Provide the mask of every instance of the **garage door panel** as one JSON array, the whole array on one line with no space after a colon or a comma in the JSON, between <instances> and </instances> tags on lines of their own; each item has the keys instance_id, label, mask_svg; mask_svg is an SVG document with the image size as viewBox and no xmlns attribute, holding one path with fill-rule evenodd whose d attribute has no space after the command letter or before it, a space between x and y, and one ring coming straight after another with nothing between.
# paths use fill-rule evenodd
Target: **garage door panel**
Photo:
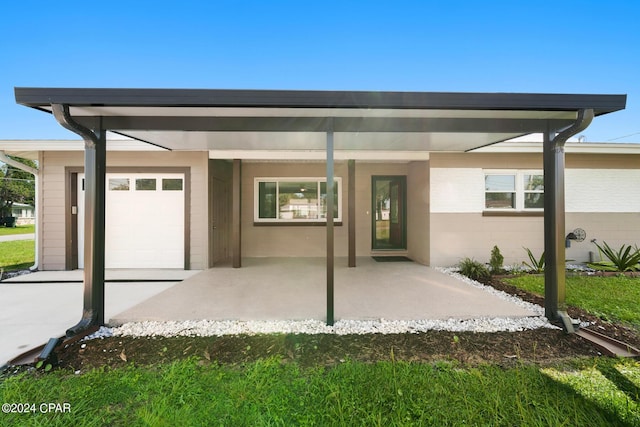
<instances>
[{"instance_id":1,"label":"garage door panel","mask_svg":"<svg viewBox=\"0 0 640 427\"><path fill-rule=\"evenodd\" d=\"M184 174L135 174L120 173L107 175L106 208L105 262L106 268L184 268L184 235L185 231L184 200ZM80 253L82 251L82 236L79 232ZM83 227L83 219L79 216L79 227Z\"/></svg>"}]
</instances>

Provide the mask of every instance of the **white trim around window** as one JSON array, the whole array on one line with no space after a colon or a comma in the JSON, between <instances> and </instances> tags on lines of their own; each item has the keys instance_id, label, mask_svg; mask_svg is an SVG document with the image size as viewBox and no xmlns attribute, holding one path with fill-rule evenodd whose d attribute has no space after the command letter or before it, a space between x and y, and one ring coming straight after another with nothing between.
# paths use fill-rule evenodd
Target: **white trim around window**
<instances>
[{"instance_id":1,"label":"white trim around window","mask_svg":"<svg viewBox=\"0 0 640 427\"><path fill-rule=\"evenodd\" d=\"M322 177L255 177L254 182L254 222L259 223L326 223L326 178ZM334 221L342 222L342 181L341 177L334 177L334 193L336 197L336 202L334 208Z\"/></svg>"},{"instance_id":2,"label":"white trim around window","mask_svg":"<svg viewBox=\"0 0 640 427\"><path fill-rule=\"evenodd\" d=\"M485 190L484 205L484 211L543 211L544 197L544 184L543 171L539 170L484 170L484 186Z\"/></svg>"}]
</instances>

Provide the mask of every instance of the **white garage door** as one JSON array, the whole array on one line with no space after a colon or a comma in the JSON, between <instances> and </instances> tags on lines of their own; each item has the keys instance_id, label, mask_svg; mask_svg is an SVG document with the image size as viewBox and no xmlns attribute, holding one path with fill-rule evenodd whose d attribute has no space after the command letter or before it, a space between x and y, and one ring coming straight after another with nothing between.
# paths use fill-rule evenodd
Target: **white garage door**
<instances>
[{"instance_id":1,"label":"white garage door","mask_svg":"<svg viewBox=\"0 0 640 427\"><path fill-rule=\"evenodd\" d=\"M184 174L158 173L141 174L110 173L106 174L106 193L105 268L184 268L184 237L185 229L184 206ZM80 269L84 267L84 174L78 174L78 263Z\"/></svg>"}]
</instances>

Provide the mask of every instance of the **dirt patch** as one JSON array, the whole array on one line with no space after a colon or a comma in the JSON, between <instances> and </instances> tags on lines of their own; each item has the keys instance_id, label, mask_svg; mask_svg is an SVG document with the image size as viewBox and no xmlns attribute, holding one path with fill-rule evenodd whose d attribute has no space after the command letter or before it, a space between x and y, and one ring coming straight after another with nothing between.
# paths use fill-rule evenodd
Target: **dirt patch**
<instances>
[{"instance_id":1,"label":"dirt patch","mask_svg":"<svg viewBox=\"0 0 640 427\"><path fill-rule=\"evenodd\" d=\"M369 362L396 360L428 362L442 360L452 360L471 365L492 363L509 366L519 362L554 363L566 358L600 355L595 348L575 335L569 336L558 330L536 330L513 333L458 333L438 331L415 334L377 334L340 336L327 334L307 335L226 336L222 337L145 337L141 338L115 337L75 343L59 352L60 366L74 370L82 370L105 365L113 367L120 367L131 363L146 365L193 357L205 363L240 364L274 356L286 361L296 361L302 366L330 366L347 360Z\"/></svg>"},{"instance_id":2,"label":"dirt patch","mask_svg":"<svg viewBox=\"0 0 640 427\"><path fill-rule=\"evenodd\" d=\"M131 364L150 365L188 358L195 358L201 363L242 364L269 357L278 357L284 362L295 361L302 366L330 366L349 360L371 363L376 361L395 360L419 362L456 361L466 365L474 365L490 363L507 367L523 363L533 363L541 365L556 364L575 358L601 356L600 352L588 342L575 335L569 335L559 330L539 329L533 331L485 333L433 331L422 333L350 335L341 336L329 334L308 335L304 334L283 334L250 336L244 335L216 337L114 337L74 343L57 350L60 367L77 371L83 371L100 366L121 367ZM621 325L605 322L579 309L571 308L567 311L573 317L594 323L594 328L605 334L635 346L640 346L640 338L636 332ZM533 303L543 305L543 298L496 280L488 284Z\"/></svg>"}]
</instances>

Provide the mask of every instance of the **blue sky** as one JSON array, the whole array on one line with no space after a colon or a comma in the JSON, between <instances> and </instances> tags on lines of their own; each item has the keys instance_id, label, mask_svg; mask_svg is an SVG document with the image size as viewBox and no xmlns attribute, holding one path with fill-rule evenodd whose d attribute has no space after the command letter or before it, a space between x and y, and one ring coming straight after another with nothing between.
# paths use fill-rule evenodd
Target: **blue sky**
<instances>
[{"instance_id":1,"label":"blue sky","mask_svg":"<svg viewBox=\"0 0 640 427\"><path fill-rule=\"evenodd\" d=\"M640 142L640 2L629 0L443 1L266 1L119 1L60 1L4 1L0 6L0 139L78 139L75 135L61 128L50 115L15 104L13 86L60 87L119 87L419 91L586 93L628 94L627 110L599 118L583 133L589 142Z\"/></svg>"}]
</instances>

